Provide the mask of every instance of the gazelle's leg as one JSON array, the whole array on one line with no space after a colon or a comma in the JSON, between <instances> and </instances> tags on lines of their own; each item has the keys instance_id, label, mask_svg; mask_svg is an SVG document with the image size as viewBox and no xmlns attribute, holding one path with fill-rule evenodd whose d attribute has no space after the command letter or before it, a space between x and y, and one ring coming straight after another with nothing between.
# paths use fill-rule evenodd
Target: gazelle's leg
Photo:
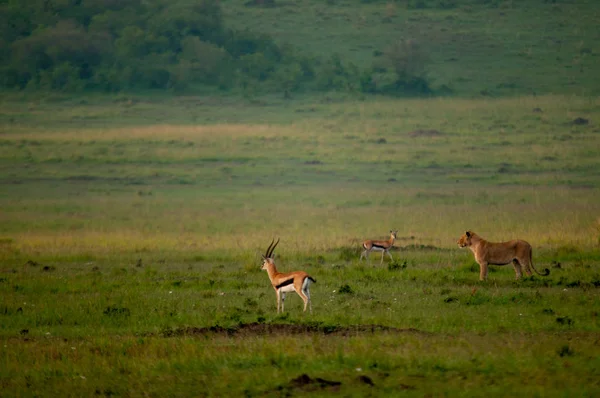
<instances>
[{"instance_id":1,"label":"gazelle's leg","mask_svg":"<svg viewBox=\"0 0 600 398\"><path fill-rule=\"evenodd\" d=\"M380 266L383 262L384 256L386 251L384 250L383 249L380 263Z\"/></svg>"},{"instance_id":2,"label":"gazelle's leg","mask_svg":"<svg viewBox=\"0 0 600 398\"><path fill-rule=\"evenodd\" d=\"M392 256L390 252L391 251L387 251L387 252L390 257L391 261L394 261Z\"/></svg>"},{"instance_id":3,"label":"gazelle's leg","mask_svg":"<svg viewBox=\"0 0 600 398\"><path fill-rule=\"evenodd\" d=\"M312 314L312 306L310 294L308 286L305 293L308 298L308 301L310 313Z\"/></svg>"},{"instance_id":4,"label":"gazelle's leg","mask_svg":"<svg viewBox=\"0 0 600 398\"><path fill-rule=\"evenodd\" d=\"M276 291L277 299L277 313L281 312L280 311L280 301L281 301L280 297L281 293L279 289Z\"/></svg>"},{"instance_id":5,"label":"gazelle's leg","mask_svg":"<svg viewBox=\"0 0 600 398\"><path fill-rule=\"evenodd\" d=\"M306 295L304 290L301 289L297 291L298 294L302 299L304 303L304 312L306 311L309 300L308 296Z\"/></svg>"},{"instance_id":6,"label":"gazelle's leg","mask_svg":"<svg viewBox=\"0 0 600 398\"><path fill-rule=\"evenodd\" d=\"M287 293L283 292L281 294L281 312L283 315L284 311L284 306L286 294Z\"/></svg>"}]
</instances>

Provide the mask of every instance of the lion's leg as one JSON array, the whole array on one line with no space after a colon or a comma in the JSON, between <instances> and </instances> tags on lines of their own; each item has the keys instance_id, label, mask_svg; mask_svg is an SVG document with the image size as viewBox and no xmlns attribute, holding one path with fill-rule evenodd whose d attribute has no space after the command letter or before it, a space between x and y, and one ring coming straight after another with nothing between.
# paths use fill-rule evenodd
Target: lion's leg
<instances>
[{"instance_id":1,"label":"lion's leg","mask_svg":"<svg viewBox=\"0 0 600 398\"><path fill-rule=\"evenodd\" d=\"M514 259L513 261L513 265L516 275L516 279L517 279L521 278L522 274L522 272L521 265L517 259ZM526 271L528 271L528 267L525 267ZM531 275L530 271L529 270L528 275Z\"/></svg>"},{"instance_id":2,"label":"lion's leg","mask_svg":"<svg viewBox=\"0 0 600 398\"><path fill-rule=\"evenodd\" d=\"M532 275L532 272L530 268L530 264L528 260L527 259L521 260L523 261L516 260L514 261L518 261L523 267L527 275L530 276Z\"/></svg>"},{"instance_id":3,"label":"lion's leg","mask_svg":"<svg viewBox=\"0 0 600 398\"><path fill-rule=\"evenodd\" d=\"M479 262L480 268L480 279L481 281L485 281L487 279L488 269L488 263L486 262L481 262L480 264Z\"/></svg>"}]
</instances>

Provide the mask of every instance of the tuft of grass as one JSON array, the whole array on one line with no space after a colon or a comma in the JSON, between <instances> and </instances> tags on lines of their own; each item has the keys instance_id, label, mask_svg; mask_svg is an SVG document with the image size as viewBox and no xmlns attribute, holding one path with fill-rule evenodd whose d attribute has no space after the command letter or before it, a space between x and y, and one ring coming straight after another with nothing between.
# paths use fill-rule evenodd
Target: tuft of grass
<instances>
[{"instance_id":1,"label":"tuft of grass","mask_svg":"<svg viewBox=\"0 0 600 398\"><path fill-rule=\"evenodd\" d=\"M563 345L559 350L558 348L557 352L560 357L571 357L576 354L575 353L569 346L570 345Z\"/></svg>"},{"instance_id":2,"label":"tuft of grass","mask_svg":"<svg viewBox=\"0 0 600 398\"><path fill-rule=\"evenodd\" d=\"M343 284L345 285L340 286L338 290L338 293L341 294L353 294L354 292L353 288L349 285L347 284Z\"/></svg>"},{"instance_id":3,"label":"tuft of grass","mask_svg":"<svg viewBox=\"0 0 600 398\"><path fill-rule=\"evenodd\" d=\"M355 261L360 255L360 248L353 246L347 246L345 247L341 247L339 250L339 260L342 261L350 262L351 261Z\"/></svg>"},{"instance_id":4,"label":"tuft of grass","mask_svg":"<svg viewBox=\"0 0 600 398\"><path fill-rule=\"evenodd\" d=\"M388 267L387 267L389 271L395 271L405 269L407 268L407 261L405 260L404 259L401 263L399 260L395 260L389 263L388 262Z\"/></svg>"}]
</instances>

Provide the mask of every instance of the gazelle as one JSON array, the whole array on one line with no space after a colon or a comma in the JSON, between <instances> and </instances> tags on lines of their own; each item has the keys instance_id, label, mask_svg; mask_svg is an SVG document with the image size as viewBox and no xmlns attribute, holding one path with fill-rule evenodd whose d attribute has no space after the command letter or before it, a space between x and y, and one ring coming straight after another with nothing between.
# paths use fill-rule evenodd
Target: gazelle
<instances>
[{"instance_id":1,"label":"gazelle","mask_svg":"<svg viewBox=\"0 0 600 398\"><path fill-rule=\"evenodd\" d=\"M306 311L308 305L312 314L312 308L309 289L311 283L316 283L316 280L303 271L297 271L285 273L278 272L273 259L272 254L279 241L275 242L273 239L266 252L262 257L263 261L262 270L266 270L272 285L275 290L277 297L277 313L279 313L281 308L281 312L284 312L285 293L295 291L301 297L304 302L304 311Z\"/></svg>"},{"instance_id":2,"label":"gazelle","mask_svg":"<svg viewBox=\"0 0 600 398\"><path fill-rule=\"evenodd\" d=\"M364 256L367 261L370 251L381 251L382 255L380 265L383 263L385 252L389 255L393 262L393 258L389 250L393 247L394 242L397 237L397 231L390 230L390 239L386 241L387 240L365 240L362 245L364 250L361 254L359 262Z\"/></svg>"}]
</instances>

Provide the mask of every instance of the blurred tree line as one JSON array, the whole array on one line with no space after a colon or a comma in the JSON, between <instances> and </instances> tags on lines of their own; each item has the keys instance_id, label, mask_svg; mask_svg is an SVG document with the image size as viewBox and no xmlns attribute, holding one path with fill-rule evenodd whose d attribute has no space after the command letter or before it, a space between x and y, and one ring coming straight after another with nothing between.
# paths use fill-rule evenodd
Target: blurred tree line
<instances>
[{"instance_id":1,"label":"blurred tree line","mask_svg":"<svg viewBox=\"0 0 600 398\"><path fill-rule=\"evenodd\" d=\"M429 89L421 64L423 59L412 44L405 42L382 53L386 61L364 71L334 55L329 59L321 59L300 53L290 46L277 45L272 38L256 32L231 30L225 27L219 0L198 0L194 2L164 0L0 0L0 86L13 89L79 91L87 90L108 91L128 91L144 89L167 89L179 92L190 91L239 89L246 93L275 92L289 93L304 90L347 90L377 93L428 93Z\"/></svg>"}]
</instances>

